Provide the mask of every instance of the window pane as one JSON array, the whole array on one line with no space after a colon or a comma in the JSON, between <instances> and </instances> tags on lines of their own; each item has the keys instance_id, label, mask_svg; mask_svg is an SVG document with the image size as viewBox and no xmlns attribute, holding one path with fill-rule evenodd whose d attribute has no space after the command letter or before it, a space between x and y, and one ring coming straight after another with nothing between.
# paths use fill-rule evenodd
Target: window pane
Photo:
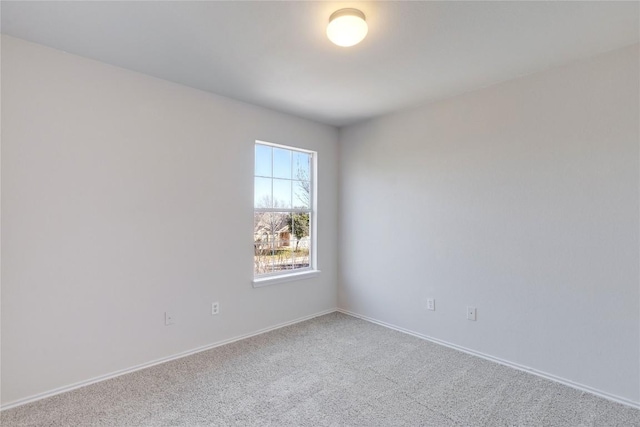
<instances>
[{"instance_id":1,"label":"window pane","mask_svg":"<svg viewBox=\"0 0 640 427\"><path fill-rule=\"evenodd\" d=\"M292 162L291 157L292 152L289 150L277 148L273 148L273 177L278 178L284 178L291 179L291 166Z\"/></svg>"},{"instance_id":2,"label":"window pane","mask_svg":"<svg viewBox=\"0 0 640 427\"><path fill-rule=\"evenodd\" d=\"M293 179L303 180L310 181L310 165L311 155L306 153L297 152L293 152L293 160L292 164L293 168Z\"/></svg>"},{"instance_id":3,"label":"window pane","mask_svg":"<svg viewBox=\"0 0 640 427\"><path fill-rule=\"evenodd\" d=\"M305 268L309 267L309 247L310 213L296 213L291 215L290 224L292 230L291 234L292 246L292 269Z\"/></svg>"},{"instance_id":4,"label":"window pane","mask_svg":"<svg viewBox=\"0 0 640 427\"><path fill-rule=\"evenodd\" d=\"M310 208L310 181L293 181L293 207L300 209L306 209Z\"/></svg>"},{"instance_id":5,"label":"window pane","mask_svg":"<svg viewBox=\"0 0 640 427\"><path fill-rule=\"evenodd\" d=\"M255 147L255 175L260 176L264 176L268 177L272 176L272 147L256 144Z\"/></svg>"},{"instance_id":6,"label":"window pane","mask_svg":"<svg viewBox=\"0 0 640 427\"><path fill-rule=\"evenodd\" d=\"M264 229L263 219L264 213L254 213L254 274L264 274L272 271L271 264L271 252L272 254L271 243L269 240L269 233Z\"/></svg>"},{"instance_id":7,"label":"window pane","mask_svg":"<svg viewBox=\"0 0 640 427\"><path fill-rule=\"evenodd\" d=\"M292 186L290 180L274 179L273 182L273 193L274 207L290 209L291 207L291 192Z\"/></svg>"},{"instance_id":8,"label":"window pane","mask_svg":"<svg viewBox=\"0 0 640 427\"><path fill-rule=\"evenodd\" d=\"M289 214L284 212L255 212L254 234L261 236L262 241L274 241L277 237L278 233L288 230L288 218Z\"/></svg>"},{"instance_id":9,"label":"window pane","mask_svg":"<svg viewBox=\"0 0 640 427\"><path fill-rule=\"evenodd\" d=\"M268 178L260 178L256 177L254 180L254 208L272 208L272 179Z\"/></svg>"},{"instance_id":10,"label":"window pane","mask_svg":"<svg viewBox=\"0 0 640 427\"><path fill-rule=\"evenodd\" d=\"M258 276L268 274L286 274L296 269L305 269L310 267L310 255L311 243L310 220L313 207L311 202L312 170L311 164L312 154L256 143L255 150L254 193L254 209L277 209L279 212L254 212L254 274ZM291 212L294 208L305 212Z\"/></svg>"},{"instance_id":11,"label":"window pane","mask_svg":"<svg viewBox=\"0 0 640 427\"><path fill-rule=\"evenodd\" d=\"M291 260L290 237L290 233L286 230L279 233L275 242L275 247L273 253L273 272L281 272L284 270L290 270L292 265Z\"/></svg>"},{"instance_id":12,"label":"window pane","mask_svg":"<svg viewBox=\"0 0 640 427\"><path fill-rule=\"evenodd\" d=\"M290 215L286 212L259 212L254 214L254 274L262 274L289 269L292 267L291 256L291 234L289 230Z\"/></svg>"}]
</instances>

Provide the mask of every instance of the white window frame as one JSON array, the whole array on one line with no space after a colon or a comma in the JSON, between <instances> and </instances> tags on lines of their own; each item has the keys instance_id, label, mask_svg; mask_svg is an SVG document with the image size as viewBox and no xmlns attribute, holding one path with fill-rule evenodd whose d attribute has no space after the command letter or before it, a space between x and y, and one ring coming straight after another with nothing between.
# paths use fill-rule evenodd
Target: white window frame
<instances>
[{"instance_id":1,"label":"white window frame","mask_svg":"<svg viewBox=\"0 0 640 427\"><path fill-rule=\"evenodd\" d=\"M256 209L254 199L254 216L256 212L294 212L310 213L309 235L310 241L309 267L296 269L283 272L281 271L256 275L254 271L253 280L253 287L260 287L280 283L302 280L318 276L320 271L317 267L317 225L318 221L317 204L317 161L318 153L315 151L297 147L273 143L260 140L256 140L254 144L254 188L255 186L255 145L261 145L309 154L311 155L310 168L309 174L310 180L310 209L304 209L262 208ZM254 258L252 270L255 268L255 258Z\"/></svg>"}]
</instances>

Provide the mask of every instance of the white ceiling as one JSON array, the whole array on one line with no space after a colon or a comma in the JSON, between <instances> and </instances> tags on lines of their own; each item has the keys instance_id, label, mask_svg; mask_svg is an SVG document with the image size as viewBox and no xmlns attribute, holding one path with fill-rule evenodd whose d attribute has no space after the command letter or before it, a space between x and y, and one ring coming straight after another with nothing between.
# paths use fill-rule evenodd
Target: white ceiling
<instances>
[{"instance_id":1,"label":"white ceiling","mask_svg":"<svg viewBox=\"0 0 640 427\"><path fill-rule=\"evenodd\" d=\"M639 38L640 2L308 2L231 2L176 1L106 2L71 1L57 2L1 2L1 29L3 33L175 82L337 126L443 98L638 42ZM361 44L351 48L340 48L330 43L324 34L329 15L340 7L359 7L367 16L369 34Z\"/></svg>"}]
</instances>

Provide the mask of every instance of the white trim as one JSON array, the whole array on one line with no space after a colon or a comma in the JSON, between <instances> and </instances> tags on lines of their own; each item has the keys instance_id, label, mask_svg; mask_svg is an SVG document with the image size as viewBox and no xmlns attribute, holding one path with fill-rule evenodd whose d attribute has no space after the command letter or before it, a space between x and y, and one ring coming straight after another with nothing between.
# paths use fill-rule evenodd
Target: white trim
<instances>
[{"instance_id":1,"label":"white trim","mask_svg":"<svg viewBox=\"0 0 640 427\"><path fill-rule=\"evenodd\" d=\"M321 272L320 270L312 270L308 269L303 271L299 272L290 273L273 276L261 276L254 278L253 283L254 288L262 287L275 284L307 279L319 276Z\"/></svg>"},{"instance_id":2,"label":"white trim","mask_svg":"<svg viewBox=\"0 0 640 427\"><path fill-rule=\"evenodd\" d=\"M341 313L367 321L400 332L420 338L441 345L509 367L535 375L594 395L638 409L640 409L640 402L638 402L595 389L591 387L578 383L535 369L467 348L438 339L419 333L360 314L339 308L336 310Z\"/></svg>"},{"instance_id":3,"label":"white trim","mask_svg":"<svg viewBox=\"0 0 640 427\"><path fill-rule=\"evenodd\" d=\"M147 368L170 361L186 357L200 352L262 334L321 316L335 312L338 310L334 308L296 319L291 321L285 322L253 332L199 347L169 356L154 360L128 368L122 369L114 372L64 386L45 392L36 394L31 396L13 401L0 406L0 412L9 409L66 392L123 375Z\"/></svg>"},{"instance_id":4,"label":"white trim","mask_svg":"<svg viewBox=\"0 0 640 427\"><path fill-rule=\"evenodd\" d=\"M257 139L254 142L263 145L265 145L277 148L287 149L288 150L301 152L309 154L314 154L317 152L315 151L306 149L295 146L291 146L287 145L273 143Z\"/></svg>"},{"instance_id":5,"label":"white trim","mask_svg":"<svg viewBox=\"0 0 640 427\"><path fill-rule=\"evenodd\" d=\"M311 209L303 208L254 208L254 212L268 213L272 212L277 213L307 213L311 214L312 210Z\"/></svg>"},{"instance_id":6,"label":"white trim","mask_svg":"<svg viewBox=\"0 0 640 427\"><path fill-rule=\"evenodd\" d=\"M293 191L292 194L292 208L255 208L255 199L254 202L254 212L276 212L299 213L308 213L310 222L309 225L309 269L313 271L318 271L317 240L317 220L318 212L317 205L318 171L318 152L302 148L268 142L262 140L256 139L253 146L260 145L273 147L295 152L305 153L310 155L309 175L310 191L309 207L303 209L297 208L293 208ZM254 287L258 287L301 279L306 277L291 276L293 278L281 279L264 279L261 275L253 278ZM273 198L273 181L280 178L273 177L273 156L272 154L271 176L255 175L254 169L254 194L255 192L255 177L271 179L271 192ZM300 180L292 179L285 179L292 182Z\"/></svg>"},{"instance_id":7,"label":"white trim","mask_svg":"<svg viewBox=\"0 0 640 427\"><path fill-rule=\"evenodd\" d=\"M6 410L39 400L113 378L194 354L265 333L331 313L338 312L376 324L394 330L472 355L544 378L619 403L635 408L640 410L640 403L586 386L566 379L515 363L431 337L340 308L327 310L286 322L282 323L247 334L214 343L131 367L89 379L17 400L0 406L0 411Z\"/></svg>"},{"instance_id":8,"label":"white trim","mask_svg":"<svg viewBox=\"0 0 640 427\"><path fill-rule=\"evenodd\" d=\"M310 186L310 202L311 206L310 223L310 266L317 271L319 269L318 260L318 248L317 244L318 240L318 218L319 214L318 205L318 187L319 183L318 176L318 160L319 156L317 152L313 152L311 157L310 172L311 185Z\"/></svg>"}]
</instances>

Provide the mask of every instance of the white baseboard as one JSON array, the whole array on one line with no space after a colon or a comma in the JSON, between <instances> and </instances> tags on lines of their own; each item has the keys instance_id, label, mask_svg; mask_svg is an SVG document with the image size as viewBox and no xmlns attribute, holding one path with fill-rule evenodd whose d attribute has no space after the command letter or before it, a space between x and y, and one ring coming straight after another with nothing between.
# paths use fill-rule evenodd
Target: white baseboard
<instances>
[{"instance_id":1,"label":"white baseboard","mask_svg":"<svg viewBox=\"0 0 640 427\"><path fill-rule=\"evenodd\" d=\"M640 409L640 402L636 402L628 399L595 389L585 385L578 383L532 368L502 359L470 349L403 328L363 315L343 309L337 308L338 312L389 328L404 333L441 345L497 363L516 369L533 374L546 379L577 389L581 391L590 393L606 399L638 409Z\"/></svg>"},{"instance_id":2,"label":"white baseboard","mask_svg":"<svg viewBox=\"0 0 640 427\"><path fill-rule=\"evenodd\" d=\"M354 317L423 339L497 363L536 375L603 398L635 408L640 410L640 402L635 402L628 399L597 390L585 385L581 384L519 364L505 360L457 345L387 323L376 319L343 309L338 308L327 310L279 324L250 333L214 343L124 369L65 386L17 400L0 406L0 411L9 409L99 382L130 373L156 365L204 351L227 344L238 341L288 326L337 311L350 316Z\"/></svg>"},{"instance_id":3,"label":"white baseboard","mask_svg":"<svg viewBox=\"0 0 640 427\"><path fill-rule=\"evenodd\" d=\"M92 384L103 381L140 370L197 353L245 339L308 320L317 317L335 312L338 309L330 309L290 321L282 323L247 334L242 335L196 348L141 364L114 372L64 386L45 392L36 394L31 396L13 401L0 406L0 411L5 410L63 393Z\"/></svg>"}]
</instances>

